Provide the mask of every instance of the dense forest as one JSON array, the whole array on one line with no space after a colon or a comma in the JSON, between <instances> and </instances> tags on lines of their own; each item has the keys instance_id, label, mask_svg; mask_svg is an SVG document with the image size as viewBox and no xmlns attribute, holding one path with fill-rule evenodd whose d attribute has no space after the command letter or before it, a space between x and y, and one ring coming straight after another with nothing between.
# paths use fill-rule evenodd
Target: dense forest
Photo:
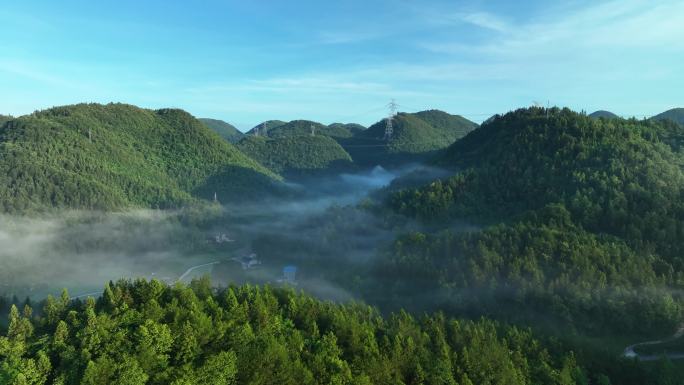
<instances>
[{"instance_id":1,"label":"dense forest","mask_svg":"<svg viewBox=\"0 0 684 385\"><path fill-rule=\"evenodd\" d=\"M394 166L406 163L423 161L434 155L437 151L445 148L475 128L476 124L458 115L453 115L437 110L430 110L416 113L398 113L392 120L393 132L391 138L385 138L385 130L387 123L385 118L371 126L366 130L356 133L353 137L340 139L340 142L349 153L357 164L373 166L379 164L386 166Z\"/></svg>"},{"instance_id":2,"label":"dense forest","mask_svg":"<svg viewBox=\"0 0 684 385\"><path fill-rule=\"evenodd\" d=\"M396 115L392 140L371 146L370 137L385 134L382 121L365 131L353 125L329 125L352 135L311 134L309 121L297 121L279 134L274 122L271 135L246 136L234 147L182 110L150 111L124 105L80 105L44 111L4 123L0 144L8 180L2 202L41 202L36 193L52 183L31 168L12 168L17 159L54 162L52 169L102 181L102 194L127 198L114 205L93 208L185 206L198 198L211 199L214 191L225 206L209 215L200 211L174 219L173 240L193 239L193 247L213 259L254 252L266 266L255 276L237 269L234 261L220 263L227 278L261 285L215 287L205 278L189 284L145 280L110 282L98 300L61 298L11 300L0 298L0 310L9 315L0 325L0 383L17 384L158 384L224 383L253 384L674 384L684 375L684 367L665 358L652 363L620 357L626 345L662 338L666 343L636 347L636 351L655 355L681 348L681 338L668 339L684 320L684 204L684 127L670 121L594 117L564 109L527 108L495 116L476 128L460 117L436 111ZM320 202L346 194L347 185L368 183L384 173L349 175L348 170L376 160L370 153L395 166L423 159L428 165L394 170L401 177L354 205L319 209ZM279 174L289 178L312 175L300 200L260 201L252 205L233 199L222 186L247 194L274 186ZM179 200L163 205L129 188L135 183L150 182L178 193ZM273 276L285 262L301 267L299 293L276 284ZM203 238L227 227L232 239L227 247ZM56 199L55 193L40 198L57 207L72 207ZM224 170L238 163L243 171L239 178ZM337 304L313 298L311 293L341 300ZM119 238L98 237L96 243L113 243ZM126 183L112 177L107 170L117 170ZM265 183L248 184L257 173ZM80 252L90 247L85 240L75 248ZM156 233L158 245L172 244ZM9 205L9 211L33 207Z\"/></svg>"},{"instance_id":3,"label":"dense forest","mask_svg":"<svg viewBox=\"0 0 684 385\"><path fill-rule=\"evenodd\" d=\"M515 322L542 324L596 336L608 333L638 335L664 335L673 332L684 317L684 300L681 291L684 280L684 261L680 258L684 247L684 207L681 199L684 187L681 154L676 150L683 127L646 121L614 119L594 119L568 110L529 108L497 117L452 145L437 162L459 171L454 176L432 182L422 187L390 191L385 203L393 210L431 225L432 231L408 234L398 240L376 267L376 274L387 287L394 286L400 298L410 297L409 291L415 290L439 293L433 302L442 307L466 314L485 314ZM463 232L454 227L460 221L478 224L483 230ZM413 302L424 305L426 301L417 297Z\"/></svg>"},{"instance_id":4,"label":"dense forest","mask_svg":"<svg viewBox=\"0 0 684 385\"><path fill-rule=\"evenodd\" d=\"M307 134L299 136L285 136L273 138L248 136L237 143L237 148L245 154L276 173L288 177L293 177L343 171L352 167L352 160L348 153L334 140L328 136Z\"/></svg>"},{"instance_id":5,"label":"dense forest","mask_svg":"<svg viewBox=\"0 0 684 385\"><path fill-rule=\"evenodd\" d=\"M549 349L528 330L506 326L489 320L461 321L438 314L414 317L404 312L383 317L370 307L355 303L342 305L319 301L292 290L244 286L213 290L208 280L197 280L188 287L180 285L169 287L157 281L123 281L108 284L99 300L71 301L65 291L59 299L49 297L39 309L11 307L8 329L0 339L0 383L7 384L288 384L587 384L610 384L608 376L597 368L587 369L578 365L573 354L552 345ZM649 373L636 370L626 362L618 368L626 384L667 384L675 373L668 366L655 368L652 381L644 381Z\"/></svg>"},{"instance_id":6,"label":"dense forest","mask_svg":"<svg viewBox=\"0 0 684 385\"><path fill-rule=\"evenodd\" d=\"M197 120L199 120L223 138L231 143L235 143L242 139L245 135L232 125L224 121L216 119L201 118Z\"/></svg>"},{"instance_id":7,"label":"dense forest","mask_svg":"<svg viewBox=\"0 0 684 385\"><path fill-rule=\"evenodd\" d=\"M169 208L182 206L198 198L211 199L215 192L223 199L238 199L248 193L268 190L279 177L243 154L189 114L180 110L166 109L153 111L122 104L79 104L40 111L5 122L0 129L0 210L4 212L30 211L51 208L113 209L129 207Z\"/></svg>"},{"instance_id":8,"label":"dense forest","mask_svg":"<svg viewBox=\"0 0 684 385\"><path fill-rule=\"evenodd\" d=\"M257 130L259 135L264 135L268 136L268 131L272 129L283 125L287 123L287 122L279 120L269 120L261 123L255 126L246 133L248 135L253 135L257 134Z\"/></svg>"},{"instance_id":9,"label":"dense forest","mask_svg":"<svg viewBox=\"0 0 684 385\"><path fill-rule=\"evenodd\" d=\"M312 129L315 134L327 136L335 138L348 138L363 129L363 126L352 124L345 124L337 123L329 125L325 125L321 123L307 120L295 120L288 122L275 121L273 120L265 122L249 131L248 134L255 134L257 129L259 135L267 136L273 138L289 137L311 135Z\"/></svg>"}]
</instances>

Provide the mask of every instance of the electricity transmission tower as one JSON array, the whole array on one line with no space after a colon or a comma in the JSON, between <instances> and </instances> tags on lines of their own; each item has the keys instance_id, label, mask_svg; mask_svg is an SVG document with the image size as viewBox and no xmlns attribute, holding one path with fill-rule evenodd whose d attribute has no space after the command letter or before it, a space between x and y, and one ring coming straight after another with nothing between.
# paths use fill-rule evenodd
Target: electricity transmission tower
<instances>
[{"instance_id":1,"label":"electricity transmission tower","mask_svg":"<svg viewBox=\"0 0 684 385\"><path fill-rule=\"evenodd\" d=\"M386 118L385 137L383 137L387 140L391 139L393 132L393 119L396 113L396 111L398 106L396 103L394 99L392 99L390 103L386 106L389 108L389 115L387 119Z\"/></svg>"},{"instance_id":2,"label":"electricity transmission tower","mask_svg":"<svg viewBox=\"0 0 684 385\"><path fill-rule=\"evenodd\" d=\"M310 126L311 132L311 136L315 136L315 128L314 124L311 124Z\"/></svg>"}]
</instances>

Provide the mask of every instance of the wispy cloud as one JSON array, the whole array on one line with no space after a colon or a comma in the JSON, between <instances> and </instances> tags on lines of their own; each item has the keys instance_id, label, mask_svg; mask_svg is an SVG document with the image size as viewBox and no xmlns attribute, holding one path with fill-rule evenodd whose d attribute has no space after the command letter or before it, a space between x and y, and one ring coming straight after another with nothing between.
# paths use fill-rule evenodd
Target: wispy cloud
<instances>
[{"instance_id":1,"label":"wispy cloud","mask_svg":"<svg viewBox=\"0 0 684 385\"><path fill-rule=\"evenodd\" d=\"M485 29L493 30L499 32L507 32L511 30L510 24L502 18L493 14L485 12L475 12L473 13L459 13L452 15L446 15L447 19L468 23Z\"/></svg>"},{"instance_id":2,"label":"wispy cloud","mask_svg":"<svg viewBox=\"0 0 684 385\"><path fill-rule=\"evenodd\" d=\"M34 67L28 63L24 63L13 61L0 61L0 72L3 72L12 76L19 76L34 81L54 86L67 86L71 87L73 83L61 77Z\"/></svg>"},{"instance_id":3,"label":"wispy cloud","mask_svg":"<svg viewBox=\"0 0 684 385\"><path fill-rule=\"evenodd\" d=\"M352 30L338 30L336 31L324 31L319 34L317 42L320 44L327 44L331 45L340 44L349 44L358 43L381 38L385 36L385 33L374 31Z\"/></svg>"},{"instance_id":4,"label":"wispy cloud","mask_svg":"<svg viewBox=\"0 0 684 385\"><path fill-rule=\"evenodd\" d=\"M497 37L474 43L466 44L460 41L427 42L420 45L424 48L436 52L461 54L465 52L493 54L520 55L529 55L532 51L535 55L560 54L577 55L576 49L613 49L636 48L672 50L684 51L684 22L684 2L678 0L672 1L619 0L600 3L573 10L550 10L540 18L514 25L509 24L500 17L492 14L478 12L451 16L454 21L466 22L485 28L506 33Z\"/></svg>"}]
</instances>

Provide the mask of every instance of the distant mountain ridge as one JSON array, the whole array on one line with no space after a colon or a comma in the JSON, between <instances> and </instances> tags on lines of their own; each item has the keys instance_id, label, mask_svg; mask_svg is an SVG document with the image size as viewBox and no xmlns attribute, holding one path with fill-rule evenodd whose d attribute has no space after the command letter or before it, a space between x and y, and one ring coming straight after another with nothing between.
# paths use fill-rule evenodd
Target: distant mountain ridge
<instances>
[{"instance_id":1,"label":"distant mountain ridge","mask_svg":"<svg viewBox=\"0 0 684 385\"><path fill-rule=\"evenodd\" d=\"M267 120L253 127L253 128L246 132L247 135L255 135L255 134L268 136L268 132L272 129L283 125L287 123L287 122L279 120Z\"/></svg>"},{"instance_id":2,"label":"distant mountain ridge","mask_svg":"<svg viewBox=\"0 0 684 385\"><path fill-rule=\"evenodd\" d=\"M312 131L316 135L323 135L335 138L348 138L365 128L357 124L350 124L334 123L330 125L326 125L318 122L307 120L295 120L288 122L284 122L276 120L271 120L262 123L251 129L247 134L256 135L258 130L258 135L267 136L272 138L281 137L287 137L307 135L311 135Z\"/></svg>"},{"instance_id":3,"label":"distant mountain ridge","mask_svg":"<svg viewBox=\"0 0 684 385\"><path fill-rule=\"evenodd\" d=\"M333 138L322 135L303 135L301 136L282 136L274 138L250 136L243 138L237 145L238 149L274 172L287 177L309 176L334 171L346 170L352 167L352 160L350 156Z\"/></svg>"},{"instance_id":4,"label":"distant mountain ridge","mask_svg":"<svg viewBox=\"0 0 684 385\"><path fill-rule=\"evenodd\" d=\"M198 120L205 124L208 127L225 139L232 143L236 143L246 135L240 131L235 127L229 123L221 120L216 119L204 118L199 118Z\"/></svg>"},{"instance_id":5,"label":"distant mountain ridge","mask_svg":"<svg viewBox=\"0 0 684 385\"><path fill-rule=\"evenodd\" d=\"M609 111L603 110L598 110L588 115L589 117L596 118L608 118L610 119L615 118L619 118L619 116Z\"/></svg>"},{"instance_id":6,"label":"distant mountain ridge","mask_svg":"<svg viewBox=\"0 0 684 385\"><path fill-rule=\"evenodd\" d=\"M438 110L428 110L415 113L399 112L392 120L392 134L391 138L384 138L388 120L384 119L372 125L366 130L357 133L351 138L339 140L342 145L351 155L355 162L361 165L391 165L403 163L421 161L438 151L444 149L477 127L477 124L458 115L454 115Z\"/></svg>"},{"instance_id":7,"label":"distant mountain ridge","mask_svg":"<svg viewBox=\"0 0 684 385\"><path fill-rule=\"evenodd\" d=\"M674 108L649 118L655 120L670 120L675 122L681 125L684 125L684 108Z\"/></svg>"}]
</instances>

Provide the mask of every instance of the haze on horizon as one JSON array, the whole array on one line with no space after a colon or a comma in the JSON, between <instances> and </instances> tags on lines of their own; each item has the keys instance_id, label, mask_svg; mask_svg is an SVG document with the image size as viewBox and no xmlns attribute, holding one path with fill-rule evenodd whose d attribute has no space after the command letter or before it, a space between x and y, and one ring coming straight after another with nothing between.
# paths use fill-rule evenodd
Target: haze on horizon
<instances>
[{"instance_id":1,"label":"haze on horizon","mask_svg":"<svg viewBox=\"0 0 684 385\"><path fill-rule=\"evenodd\" d=\"M174 107L185 109L196 116L223 119L244 130L264 120L305 118L328 123L338 121L371 124L385 115L384 105L393 97L408 112L435 107L480 122L491 115L537 102L591 111L603 108L624 116L644 117L684 105L682 65L684 61L684 3L677 0L648 1L644 0L547 2L537 1L514 4L503 1L436 1L423 2L378 0L335 3L310 1L284 2L207 1L202 4L154 1L141 3L126 0L108 4L71 0L62 2L28 1L3 5L0 14L2 26L0 69L0 114L20 115L51 106L85 102L125 102L149 108Z\"/></svg>"}]
</instances>

